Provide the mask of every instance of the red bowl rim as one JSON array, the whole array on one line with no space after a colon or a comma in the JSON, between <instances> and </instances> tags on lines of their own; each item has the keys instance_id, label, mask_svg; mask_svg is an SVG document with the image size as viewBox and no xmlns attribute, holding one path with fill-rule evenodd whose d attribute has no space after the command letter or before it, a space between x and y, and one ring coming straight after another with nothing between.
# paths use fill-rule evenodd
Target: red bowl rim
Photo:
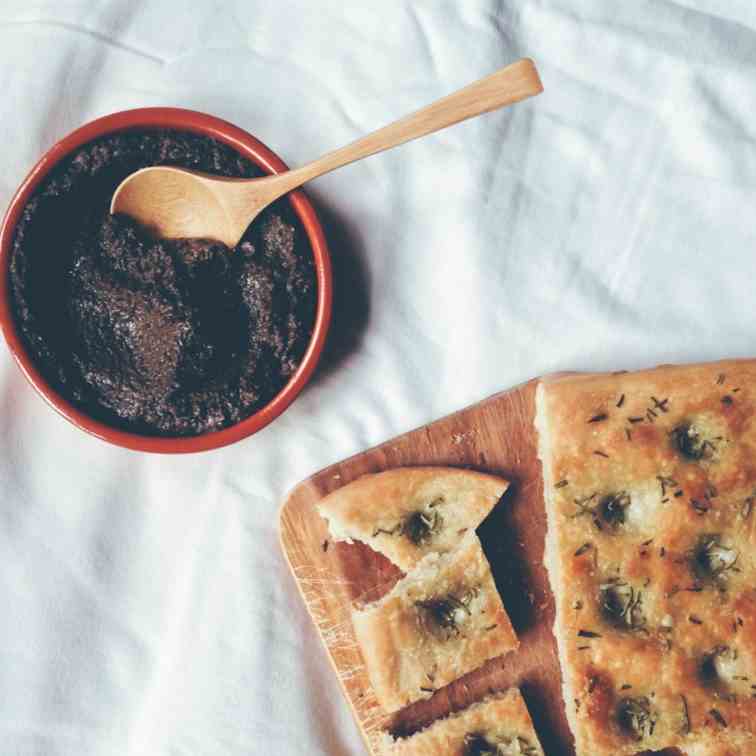
<instances>
[{"instance_id":1,"label":"red bowl rim","mask_svg":"<svg viewBox=\"0 0 756 756\"><path fill-rule=\"evenodd\" d=\"M311 203L301 190L293 191L288 198L307 234L314 258L318 296L312 337L300 365L288 382L271 401L252 415L228 428L191 437L166 437L142 435L115 428L88 416L58 393L38 371L17 330L12 308L9 275L12 247L16 226L26 204L37 187L59 161L74 150L88 142L104 135L123 131L154 128L170 128L212 137L229 145L270 174L284 173L289 168L274 152L252 135L225 120L194 110L170 107L148 107L117 112L94 120L77 129L51 147L28 174L13 197L0 227L0 329L17 364L28 380L51 407L80 429L115 445L133 450L162 453L189 453L219 448L251 435L266 426L289 406L310 379L324 348L332 311L332 278L330 257L322 227Z\"/></svg>"}]
</instances>

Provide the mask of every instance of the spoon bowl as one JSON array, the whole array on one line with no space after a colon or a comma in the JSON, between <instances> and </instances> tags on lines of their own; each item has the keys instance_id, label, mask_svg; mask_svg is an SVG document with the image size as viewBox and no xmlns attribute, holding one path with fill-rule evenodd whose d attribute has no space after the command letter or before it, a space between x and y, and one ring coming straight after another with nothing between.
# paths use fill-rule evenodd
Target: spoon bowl
<instances>
[{"instance_id":1,"label":"spoon bowl","mask_svg":"<svg viewBox=\"0 0 756 756\"><path fill-rule=\"evenodd\" d=\"M117 188L111 201L110 212L129 215L146 227L156 236L163 238L205 238L218 240L232 248L236 246L249 225L259 213L276 198L271 193L280 182L278 176L249 179L232 179L169 166L151 166L132 173Z\"/></svg>"}]
</instances>

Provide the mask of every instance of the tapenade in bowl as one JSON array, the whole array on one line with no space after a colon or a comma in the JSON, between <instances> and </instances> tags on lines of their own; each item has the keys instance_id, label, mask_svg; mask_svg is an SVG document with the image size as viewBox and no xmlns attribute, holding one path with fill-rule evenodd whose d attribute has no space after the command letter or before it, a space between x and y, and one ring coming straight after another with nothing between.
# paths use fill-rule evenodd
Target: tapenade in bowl
<instances>
[{"instance_id":1,"label":"tapenade in bowl","mask_svg":"<svg viewBox=\"0 0 756 756\"><path fill-rule=\"evenodd\" d=\"M161 240L125 216L110 216L109 203L116 186L129 174L148 165L174 165L230 177L248 178L287 170L282 160L245 131L213 116L176 108L145 108L113 114L87 124L56 144L36 165L14 196L0 230L0 327L21 370L48 403L78 427L119 446L152 452L191 452L220 447L256 432L286 409L311 376L323 348L332 308L330 261L322 229L311 204L300 190L292 193L262 212L233 250L213 240Z\"/></svg>"}]
</instances>

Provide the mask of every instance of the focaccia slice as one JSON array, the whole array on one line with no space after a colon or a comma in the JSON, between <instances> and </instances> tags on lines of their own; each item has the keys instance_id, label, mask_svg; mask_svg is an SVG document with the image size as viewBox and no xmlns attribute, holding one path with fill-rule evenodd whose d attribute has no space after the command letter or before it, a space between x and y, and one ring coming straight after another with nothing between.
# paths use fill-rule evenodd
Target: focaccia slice
<instances>
[{"instance_id":1,"label":"focaccia slice","mask_svg":"<svg viewBox=\"0 0 756 756\"><path fill-rule=\"evenodd\" d=\"M435 722L426 729L408 738L397 739L385 734L381 752L383 756L486 756L543 756L543 752L524 701L518 689L513 688L505 692L494 694L462 711Z\"/></svg>"},{"instance_id":2,"label":"focaccia slice","mask_svg":"<svg viewBox=\"0 0 756 756\"><path fill-rule=\"evenodd\" d=\"M461 538L467 531L476 529L505 492L509 483L501 478L468 470L442 467L416 467L395 469L362 477L333 492L322 500L318 506L319 513L328 520L330 532L336 540L364 542L376 551L383 554L406 573L429 553L445 553L457 547Z\"/></svg>"},{"instance_id":3,"label":"focaccia slice","mask_svg":"<svg viewBox=\"0 0 756 756\"><path fill-rule=\"evenodd\" d=\"M579 756L629 756L643 751L676 748L689 755L716 756L756 753L756 507L756 361L731 361L706 365L667 367L636 373L570 376L543 381L537 393L537 419L548 522L545 559L556 598L556 633L561 659L565 704Z\"/></svg>"},{"instance_id":4,"label":"focaccia slice","mask_svg":"<svg viewBox=\"0 0 756 756\"><path fill-rule=\"evenodd\" d=\"M353 611L354 629L377 700L387 712L393 712L417 700L429 697L438 689L480 666L486 661L516 648L518 641L494 583L492 575L476 534L471 530L463 539L458 549L443 555L430 554L384 598L364 609Z\"/></svg>"}]
</instances>

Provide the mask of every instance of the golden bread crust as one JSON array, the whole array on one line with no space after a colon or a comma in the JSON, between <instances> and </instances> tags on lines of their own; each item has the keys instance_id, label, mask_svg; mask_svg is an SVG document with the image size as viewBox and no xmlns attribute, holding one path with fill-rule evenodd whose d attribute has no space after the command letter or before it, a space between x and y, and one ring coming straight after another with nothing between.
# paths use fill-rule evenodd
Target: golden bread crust
<instances>
[{"instance_id":1,"label":"golden bread crust","mask_svg":"<svg viewBox=\"0 0 756 756\"><path fill-rule=\"evenodd\" d=\"M470 531L462 540L459 549L444 555L430 554L384 598L363 610L353 611L353 624L370 680L379 703L388 712L393 712L417 700L429 697L438 689L480 666L486 661L516 648L518 642L493 580L488 563L475 533Z\"/></svg>"},{"instance_id":2,"label":"golden bread crust","mask_svg":"<svg viewBox=\"0 0 756 756\"><path fill-rule=\"evenodd\" d=\"M510 743L512 753L528 756L544 756L525 703L519 691L514 688L505 692L493 695L459 712L437 721L426 729L408 738L396 740L387 735L382 750L383 756L464 756L470 749L470 744L473 739L480 737L492 744L500 744L502 754L506 754ZM515 747L515 739L520 740Z\"/></svg>"},{"instance_id":3,"label":"golden bread crust","mask_svg":"<svg viewBox=\"0 0 756 756\"><path fill-rule=\"evenodd\" d=\"M543 382L538 391L538 426L549 527L546 559L557 601L557 627L567 709L575 737L578 756L622 756L674 746L689 754L715 755L756 753L756 521L756 361L729 361L695 366L665 367L637 373L569 376Z\"/></svg>"},{"instance_id":4,"label":"golden bread crust","mask_svg":"<svg viewBox=\"0 0 756 756\"><path fill-rule=\"evenodd\" d=\"M319 513L328 520L331 533L336 540L359 540L385 556L406 573L430 552L445 553L456 548L462 535L468 530L475 530L503 495L509 483L498 477L463 469L435 467L395 468L379 473L366 475L329 494L318 505Z\"/></svg>"}]
</instances>

